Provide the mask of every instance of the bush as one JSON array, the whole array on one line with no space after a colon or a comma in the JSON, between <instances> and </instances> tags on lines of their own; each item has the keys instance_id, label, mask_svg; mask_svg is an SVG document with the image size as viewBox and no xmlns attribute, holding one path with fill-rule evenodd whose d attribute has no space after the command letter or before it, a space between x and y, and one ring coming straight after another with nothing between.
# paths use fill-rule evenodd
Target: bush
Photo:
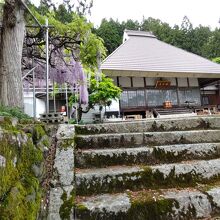
<instances>
[{"instance_id":1,"label":"bush","mask_svg":"<svg viewBox=\"0 0 220 220\"><path fill-rule=\"evenodd\" d=\"M16 107L12 107L0 106L0 116L17 117L15 118L22 119L30 119L31 117L24 113L20 108Z\"/></svg>"}]
</instances>

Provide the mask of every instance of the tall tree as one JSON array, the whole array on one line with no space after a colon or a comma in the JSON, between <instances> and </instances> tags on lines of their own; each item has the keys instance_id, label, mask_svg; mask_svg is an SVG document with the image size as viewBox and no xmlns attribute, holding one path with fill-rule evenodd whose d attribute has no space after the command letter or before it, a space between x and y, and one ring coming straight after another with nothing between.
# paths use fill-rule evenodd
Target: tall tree
<instances>
[{"instance_id":1,"label":"tall tree","mask_svg":"<svg viewBox=\"0 0 220 220\"><path fill-rule=\"evenodd\" d=\"M100 26L96 31L95 29L95 33L104 40L105 46L107 48L108 54L112 53L122 42L123 30L124 32L124 30L119 21L111 19L109 21L105 19L103 19Z\"/></svg>"},{"instance_id":2,"label":"tall tree","mask_svg":"<svg viewBox=\"0 0 220 220\"><path fill-rule=\"evenodd\" d=\"M11 106L15 106L23 108L23 93L22 74L21 70L22 52L25 34L25 7L24 6L25 0L5 0L3 8L3 18L0 41L0 105ZM50 16L50 18L56 26L60 22L69 22L71 17L73 20L73 9L77 10L81 17L85 13L90 10L92 4L92 0L74 0L76 1L63 0L63 5L57 8L53 5L53 0L41 0L43 10L41 11L44 15L50 12L49 8L52 7L58 20L60 20L58 23L54 17ZM59 41L56 35L53 40L58 44L61 43L58 47L66 46L70 48L69 46L73 41L74 48L77 44L79 49L82 39L85 39L86 32L81 32L85 35L79 39L78 32L76 31L71 35L67 36L69 26L70 27L75 28L85 27L87 30L91 28L91 24L83 25L86 21L81 18L77 19L76 24L70 24L66 27L62 26L60 29L63 35L61 38L63 40ZM43 33L42 30L34 36L33 31L26 39L26 48L30 49L31 45L42 47L43 42ZM71 4L72 1L76 4ZM61 16L66 14L66 17Z\"/></svg>"},{"instance_id":3,"label":"tall tree","mask_svg":"<svg viewBox=\"0 0 220 220\"><path fill-rule=\"evenodd\" d=\"M123 21L122 24L121 23L123 29L134 30L139 30L140 26L140 25L138 21L134 21L130 19L126 20L128 21Z\"/></svg>"},{"instance_id":4,"label":"tall tree","mask_svg":"<svg viewBox=\"0 0 220 220\"><path fill-rule=\"evenodd\" d=\"M211 36L208 39L207 37L207 41L203 48L203 50L204 56L205 56L211 59L211 58L220 57L220 29L216 28L213 32Z\"/></svg>"},{"instance_id":5,"label":"tall tree","mask_svg":"<svg viewBox=\"0 0 220 220\"><path fill-rule=\"evenodd\" d=\"M168 43L170 43L171 39L171 26L170 28L169 24L165 23L158 19L155 19L151 17L150 17L146 19L144 18L142 22L141 29L144 31L149 31L153 33L157 38L164 41Z\"/></svg>"},{"instance_id":6,"label":"tall tree","mask_svg":"<svg viewBox=\"0 0 220 220\"><path fill-rule=\"evenodd\" d=\"M1 34L0 47L0 104L7 106L17 106L23 109L23 91L22 82L21 65L22 51L25 32L24 8L20 0L5 0L5 3L3 7L3 18Z\"/></svg>"}]
</instances>

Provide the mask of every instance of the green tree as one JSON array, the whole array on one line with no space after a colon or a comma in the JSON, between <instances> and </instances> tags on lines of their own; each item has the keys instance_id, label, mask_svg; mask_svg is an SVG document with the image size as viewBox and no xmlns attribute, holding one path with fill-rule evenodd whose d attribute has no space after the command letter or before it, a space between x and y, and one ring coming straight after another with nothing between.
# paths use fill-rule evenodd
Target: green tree
<instances>
[{"instance_id":1,"label":"green tree","mask_svg":"<svg viewBox=\"0 0 220 220\"><path fill-rule=\"evenodd\" d=\"M34 6L31 7L32 11L35 16L42 24L45 23L45 19L48 18L50 26L51 24L55 28L51 28L49 33L50 37L50 41L49 43L53 49L51 50L49 55L50 59L50 63L53 67L53 55L54 51L60 50L64 51L70 55L73 55L76 60L80 60L85 68L91 67L94 71L98 66L97 57L101 53L101 59L105 57L106 52L105 48L103 44L103 40L92 33L93 24L87 21L85 17L80 16L76 13L72 11L69 12L64 4L60 5L54 10L48 10L47 5L42 4L38 9ZM25 57L35 57L43 62L44 62L46 53L44 53L45 43L44 34L42 34L42 30L28 30L26 39L27 38L26 42L31 42L25 45L27 53L29 54L25 54ZM32 23L31 19L29 24L33 24Z\"/></svg>"},{"instance_id":2,"label":"green tree","mask_svg":"<svg viewBox=\"0 0 220 220\"><path fill-rule=\"evenodd\" d=\"M217 58L213 58L212 61L216 63L220 64L220 57L215 57Z\"/></svg>"},{"instance_id":3,"label":"green tree","mask_svg":"<svg viewBox=\"0 0 220 220\"><path fill-rule=\"evenodd\" d=\"M122 29L125 30L123 29L134 30L139 30L140 26L140 25L138 21L134 21L130 19L126 20L128 21L123 21L121 25L122 25Z\"/></svg>"},{"instance_id":4,"label":"green tree","mask_svg":"<svg viewBox=\"0 0 220 220\"><path fill-rule=\"evenodd\" d=\"M70 13L67 9L65 5L66 4L60 4L56 10L55 13L55 18L59 21L63 23L68 23L72 22L73 16L72 17L73 12L70 11Z\"/></svg>"},{"instance_id":5,"label":"green tree","mask_svg":"<svg viewBox=\"0 0 220 220\"><path fill-rule=\"evenodd\" d=\"M150 17L146 19L144 18L142 22L141 29L141 30L146 31L152 32L158 39L168 43L172 42L171 41L171 32L172 30L168 23L163 23L161 20L152 18L153 17Z\"/></svg>"},{"instance_id":6,"label":"green tree","mask_svg":"<svg viewBox=\"0 0 220 220\"><path fill-rule=\"evenodd\" d=\"M211 37L212 33L209 27L205 27L201 25L199 25L199 26L193 29L193 37L192 42L193 40L192 51L193 53L206 57L206 55L204 51L204 48L207 43L209 38Z\"/></svg>"},{"instance_id":7,"label":"green tree","mask_svg":"<svg viewBox=\"0 0 220 220\"><path fill-rule=\"evenodd\" d=\"M108 54L114 51L122 42L124 29L128 29L135 30L141 29L143 31L150 31L160 40L193 53L209 58L215 57L219 52L219 43L218 30L212 31L207 27L200 25L194 29L192 24L187 16L184 16L181 26L175 25L172 27L167 23L161 21L161 20L150 17L148 18L143 18L142 22L135 21L130 19L121 23L112 19L109 20L103 19L101 25L94 31L104 40L104 44L108 50Z\"/></svg>"},{"instance_id":8,"label":"green tree","mask_svg":"<svg viewBox=\"0 0 220 220\"><path fill-rule=\"evenodd\" d=\"M219 57L220 55L220 29L216 28L212 33L210 37L208 38L206 43L203 48L203 55L208 58L211 59L217 57Z\"/></svg>"},{"instance_id":9,"label":"green tree","mask_svg":"<svg viewBox=\"0 0 220 220\"><path fill-rule=\"evenodd\" d=\"M103 74L102 73L100 81L97 81L94 72L91 76L90 83L89 81L90 86L88 90L89 94L89 103L88 105L84 110L83 106L79 105L78 106L77 110L78 114L78 121L81 121L82 115L83 113L87 113L96 106L99 106L100 111L102 111L103 107L110 106L112 102L112 100L118 100L122 91L119 87L115 86L112 79L107 77ZM77 102L78 97L76 95L72 95L70 98L70 103L71 107L74 103L78 103Z\"/></svg>"},{"instance_id":10,"label":"green tree","mask_svg":"<svg viewBox=\"0 0 220 220\"><path fill-rule=\"evenodd\" d=\"M193 38L194 36L193 28L192 24L188 18L187 16L184 16L181 26L175 25L173 29L172 30L172 37L171 44L175 46L179 47L190 52L193 52L194 42Z\"/></svg>"},{"instance_id":11,"label":"green tree","mask_svg":"<svg viewBox=\"0 0 220 220\"><path fill-rule=\"evenodd\" d=\"M112 53L122 42L122 38L124 29L123 28L122 26L117 20L115 21L112 19L109 20L103 19L99 28L95 30L95 33L104 40L104 44L107 50L108 54Z\"/></svg>"}]
</instances>

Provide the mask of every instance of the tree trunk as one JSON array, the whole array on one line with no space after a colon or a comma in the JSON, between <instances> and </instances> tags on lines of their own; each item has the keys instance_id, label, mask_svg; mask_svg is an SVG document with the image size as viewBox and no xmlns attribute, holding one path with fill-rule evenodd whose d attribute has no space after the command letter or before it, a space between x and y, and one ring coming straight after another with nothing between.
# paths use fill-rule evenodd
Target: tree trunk
<instances>
[{"instance_id":1,"label":"tree trunk","mask_svg":"<svg viewBox=\"0 0 220 220\"><path fill-rule=\"evenodd\" d=\"M2 105L14 107L16 106L23 109L23 89L21 67L22 51L25 32L24 10L19 0L6 0L3 11L3 18L1 38L0 45L0 104Z\"/></svg>"}]
</instances>

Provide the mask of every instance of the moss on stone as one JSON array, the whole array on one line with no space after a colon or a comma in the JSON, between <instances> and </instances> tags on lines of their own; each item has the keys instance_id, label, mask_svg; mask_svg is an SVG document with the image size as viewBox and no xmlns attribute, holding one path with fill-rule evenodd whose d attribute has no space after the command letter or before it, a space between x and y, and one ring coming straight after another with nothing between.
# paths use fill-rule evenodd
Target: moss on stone
<instances>
[{"instance_id":1,"label":"moss on stone","mask_svg":"<svg viewBox=\"0 0 220 220\"><path fill-rule=\"evenodd\" d=\"M24 118L26 119L21 119L20 118L19 123L24 125L27 124L29 125L32 124L36 123L38 121L33 121L33 119Z\"/></svg>"},{"instance_id":2,"label":"moss on stone","mask_svg":"<svg viewBox=\"0 0 220 220\"><path fill-rule=\"evenodd\" d=\"M33 129L33 141L35 145L37 142L38 141L45 135L46 135L44 128L43 129L42 125L38 124L34 126Z\"/></svg>"},{"instance_id":3,"label":"moss on stone","mask_svg":"<svg viewBox=\"0 0 220 220\"><path fill-rule=\"evenodd\" d=\"M151 219L158 220L167 219L168 215L173 212L172 209L175 205L176 201L172 199L160 199L156 201L153 198L148 200L132 201L131 206L127 214L127 219L130 220L134 219L141 220L153 220Z\"/></svg>"},{"instance_id":4,"label":"moss on stone","mask_svg":"<svg viewBox=\"0 0 220 220\"><path fill-rule=\"evenodd\" d=\"M13 128L8 126L4 128L0 142L0 155L6 159L6 167L0 167L0 199L1 203L0 210L0 219L7 220L22 220L24 219L33 220L37 219L38 214L40 207L41 197L42 191L39 180L36 175L32 170L33 165L41 167L43 160L43 155L42 151L35 146L32 139L31 133L25 134L18 125ZM38 134L42 134L40 131Z\"/></svg>"},{"instance_id":5,"label":"moss on stone","mask_svg":"<svg viewBox=\"0 0 220 220\"><path fill-rule=\"evenodd\" d=\"M166 175L158 170L153 170L148 166L143 166L141 170L130 173L119 174L113 175L105 175L102 177L91 176L88 181L86 178L82 178L80 182L78 183L77 188L77 195L91 195L97 193L109 193L120 192L127 189L133 190L148 189L158 189L162 187L164 188L183 187L193 187L197 185L197 183L207 183L219 180L220 176L214 176L208 179L204 178L199 174L195 174L194 172L190 172L176 175L175 168L171 169L168 175Z\"/></svg>"},{"instance_id":6,"label":"moss on stone","mask_svg":"<svg viewBox=\"0 0 220 220\"><path fill-rule=\"evenodd\" d=\"M1 177L0 186L0 196L2 203L0 214L0 219L17 219L21 220L26 219L36 219L39 210L41 193L39 181L34 175L31 170L32 163L38 163L43 159L39 152L35 153L34 149L29 144L21 147L20 155L17 155L17 160L16 164L12 160L7 157L6 167L0 169ZM30 152L28 148L32 148Z\"/></svg>"},{"instance_id":7,"label":"moss on stone","mask_svg":"<svg viewBox=\"0 0 220 220\"><path fill-rule=\"evenodd\" d=\"M7 195L6 199L5 199L0 207L0 219L6 220L10 219L11 220L19 220L28 219L33 220L37 219L38 213L40 206L40 201L41 195L39 190L32 187L28 186L20 181L19 181L15 183L15 184Z\"/></svg>"},{"instance_id":8,"label":"moss on stone","mask_svg":"<svg viewBox=\"0 0 220 220\"><path fill-rule=\"evenodd\" d=\"M74 147L74 143L75 143L74 139L66 139L58 141L59 148L64 149L66 149L70 147Z\"/></svg>"},{"instance_id":9,"label":"moss on stone","mask_svg":"<svg viewBox=\"0 0 220 220\"><path fill-rule=\"evenodd\" d=\"M69 199L67 194L68 193L64 191L61 197L61 198L63 201L63 203L60 208L59 213L60 216L62 220L70 220L71 218L71 213L73 210L74 205L75 207L75 191L73 190L70 194Z\"/></svg>"},{"instance_id":10,"label":"moss on stone","mask_svg":"<svg viewBox=\"0 0 220 220\"><path fill-rule=\"evenodd\" d=\"M18 131L17 127L13 125L13 121L14 119L10 117L3 117L5 118L1 118L0 123L0 127L5 130L17 132L15 131Z\"/></svg>"},{"instance_id":11,"label":"moss on stone","mask_svg":"<svg viewBox=\"0 0 220 220\"><path fill-rule=\"evenodd\" d=\"M176 151L165 151L164 149L158 148L154 148L153 153L154 156L156 160L160 161L161 162L165 162L172 163L177 162L188 159L193 159L191 158L197 156L193 154L194 155L187 155L187 150L179 151L177 156ZM187 157L189 158L186 158Z\"/></svg>"},{"instance_id":12,"label":"moss on stone","mask_svg":"<svg viewBox=\"0 0 220 220\"><path fill-rule=\"evenodd\" d=\"M85 212L83 211L88 211L88 208L84 205L80 203L81 204L76 204L76 208L78 212L79 211L80 213L80 211Z\"/></svg>"},{"instance_id":13,"label":"moss on stone","mask_svg":"<svg viewBox=\"0 0 220 220\"><path fill-rule=\"evenodd\" d=\"M42 144L47 147L51 146L50 145L50 141L47 135L46 134L43 140L42 139Z\"/></svg>"}]
</instances>

